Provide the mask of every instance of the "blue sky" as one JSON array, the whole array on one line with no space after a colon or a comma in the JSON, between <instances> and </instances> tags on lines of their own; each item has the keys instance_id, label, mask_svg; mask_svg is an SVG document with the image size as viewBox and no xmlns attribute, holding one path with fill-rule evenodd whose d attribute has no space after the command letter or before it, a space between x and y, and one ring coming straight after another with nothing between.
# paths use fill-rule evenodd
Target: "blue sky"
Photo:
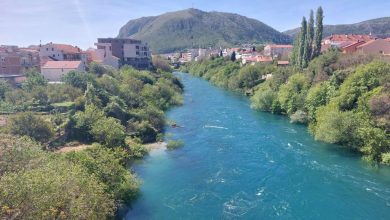
<instances>
[{"instance_id":1,"label":"blue sky","mask_svg":"<svg viewBox=\"0 0 390 220\"><path fill-rule=\"evenodd\" d=\"M52 42L77 45L85 49L92 46L97 37L115 37L118 33L120 27L125 24L128 20L145 16L157 15L162 13L194 7L205 11L217 11L237 13L248 17L257 19L281 31L299 26L302 16L307 15L310 9L315 9L321 5L324 9L325 15L324 24L352 23L379 17L390 16L390 0L384 0L272 0L222 0L136 0L0 0L0 44L25 46L33 44Z\"/></svg>"}]
</instances>

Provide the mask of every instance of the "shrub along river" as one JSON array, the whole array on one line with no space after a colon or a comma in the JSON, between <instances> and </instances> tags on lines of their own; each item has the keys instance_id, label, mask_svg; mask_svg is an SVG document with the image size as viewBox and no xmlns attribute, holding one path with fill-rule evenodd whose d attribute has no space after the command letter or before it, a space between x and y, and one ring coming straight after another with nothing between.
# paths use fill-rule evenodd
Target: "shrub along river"
<instances>
[{"instance_id":1,"label":"shrub along river","mask_svg":"<svg viewBox=\"0 0 390 220\"><path fill-rule=\"evenodd\" d=\"M145 159L134 164L133 168L142 180L141 195L126 215L127 219L302 219L390 219L390 168L374 168L364 163L360 158L336 145L330 145L315 141L308 132L306 127L290 123L287 117L278 116L267 113L252 111L248 98L214 87L204 80L178 72L185 86L184 105L170 110L167 117L183 127L179 128L167 128L168 138L184 140L185 146L174 151L155 150Z\"/></svg>"}]
</instances>

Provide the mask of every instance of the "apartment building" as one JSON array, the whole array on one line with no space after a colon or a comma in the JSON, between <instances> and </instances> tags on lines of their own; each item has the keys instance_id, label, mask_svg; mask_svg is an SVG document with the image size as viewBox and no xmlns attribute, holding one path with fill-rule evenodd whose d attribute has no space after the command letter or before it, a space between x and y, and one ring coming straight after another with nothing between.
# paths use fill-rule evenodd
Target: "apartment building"
<instances>
[{"instance_id":1,"label":"apartment building","mask_svg":"<svg viewBox=\"0 0 390 220\"><path fill-rule=\"evenodd\" d=\"M141 41L127 38L98 38L98 42L94 44L97 46L97 55L104 65L105 64L110 65L116 68L124 65L128 65L132 66L137 69L148 69L151 65L151 53L149 48L147 44Z\"/></svg>"}]
</instances>

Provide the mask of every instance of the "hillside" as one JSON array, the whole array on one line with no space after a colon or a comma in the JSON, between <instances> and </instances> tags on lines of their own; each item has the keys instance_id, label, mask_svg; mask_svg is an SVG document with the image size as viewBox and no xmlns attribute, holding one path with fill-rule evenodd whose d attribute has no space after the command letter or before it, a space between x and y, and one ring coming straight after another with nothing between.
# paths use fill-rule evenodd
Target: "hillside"
<instances>
[{"instance_id":1,"label":"hillside","mask_svg":"<svg viewBox=\"0 0 390 220\"><path fill-rule=\"evenodd\" d=\"M371 33L377 36L390 36L390 17L382 17L384 18L379 18L365 21L353 24L328 25L324 25L324 37L330 36L332 34L367 34ZM294 29L282 32L288 35L294 37L299 33L299 27Z\"/></svg>"},{"instance_id":2,"label":"hillside","mask_svg":"<svg viewBox=\"0 0 390 220\"><path fill-rule=\"evenodd\" d=\"M229 46L238 45L244 43L263 43L267 42L282 43L291 43L291 37L281 33L259 21L235 14L218 12L206 12L195 9L188 9L180 11L167 13L157 16L147 17L131 20L120 29L118 37L129 37L142 40L148 42L154 52L161 53L170 52L192 47Z\"/></svg>"}]
</instances>

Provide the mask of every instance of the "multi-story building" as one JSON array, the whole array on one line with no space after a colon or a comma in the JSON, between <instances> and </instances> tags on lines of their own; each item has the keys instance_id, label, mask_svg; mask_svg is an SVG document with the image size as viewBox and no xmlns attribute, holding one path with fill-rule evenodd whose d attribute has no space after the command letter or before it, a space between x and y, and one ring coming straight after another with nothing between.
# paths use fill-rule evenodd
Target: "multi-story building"
<instances>
[{"instance_id":1,"label":"multi-story building","mask_svg":"<svg viewBox=\"0 0 390 220\"><path fill-rule=\"evenodd\" d=\"M39 54L41 62L41 66L42 66L48 61L82 61L83 65L87 65L87 55L79 48L71 45L63 44L59 44L49 43L44 45L40 45L39 52Z\"/></svg>"},{"instance_id":2,"label":"multi-story building","mask_svg":"<svg viewBox=\"0 0 390 220\"><path fill-rule=\"evenodd\" d=\"M0 45L0 75L16 75L21 74L22 70L21 64L21 60L20 55L16 52L18 52L18 47L16 46L6 46L2 45L1 47Z\"/></svg>"},{"instance_id":3,"label":"multi-story building","mask_svg":"<svg viewBox=\"0 0 390 220\"><path fill-rule=\"evenodd\" d=\"M287 58L292 51L293 47L292 45L278 45L272 44L270 45L266 45L264 48L264 54L265 56L269 56L273 58Z\"/></svg>"},{"instance_id":4,"label":"multi-story building","mask_svg":"<svg viewBox=\"0 0 390 220\"><path fill-rule=\"evenodd\" d=\"M33 48L20 48L19 51L21 66L23 70L35 69L40 70L40 64L39 51Z\"/></svg>"},{"instance_id":5,"label":"multi-story building","mask_svg":"<svg viewBox=\"0 0 390 220\"><path fill-rule=\"evenodd\" d=\"M135 68L140 69L148 69L151 65L151 53L147 43L141 42L143 41L126 38L98 38L98 42L94 44L97 46L97 55L102 61L102 63L110 65L116 67L117 63L119 68L124 65L129 65Z\"/></svg>"}]
</instances>

